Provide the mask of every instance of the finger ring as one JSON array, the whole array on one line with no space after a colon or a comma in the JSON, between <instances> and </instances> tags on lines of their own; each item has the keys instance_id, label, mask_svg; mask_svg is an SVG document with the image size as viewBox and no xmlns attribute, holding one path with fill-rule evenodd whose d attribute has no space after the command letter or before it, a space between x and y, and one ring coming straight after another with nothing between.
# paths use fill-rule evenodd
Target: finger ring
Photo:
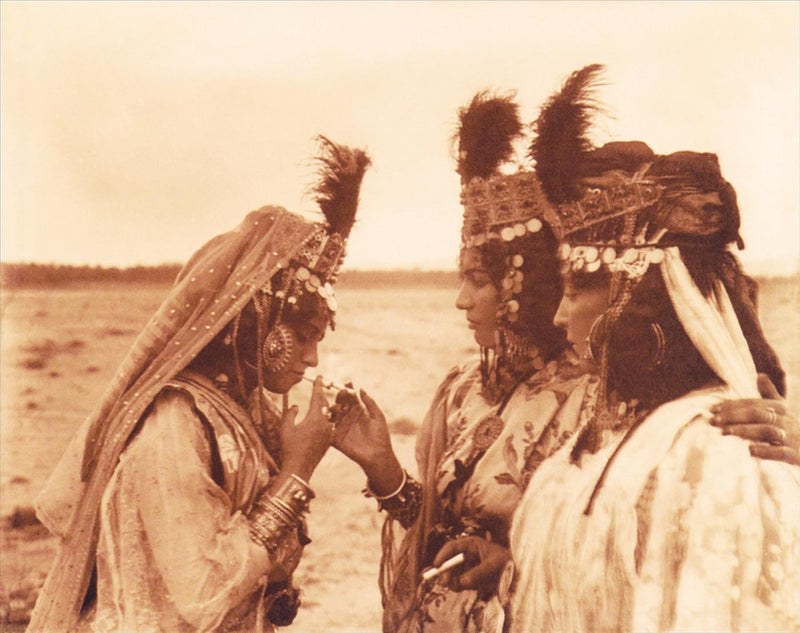
<instances>
[{"instance_id":1,"label":"finger ring","mask_svg":"<svg viewBox=\"0 0 800 633\"><path fill-rule=\"evenodd\" d=\"M767 411L769 416L768 424L776 425L777 421L777 414L775 410L771 407L767 407Z\"/></svg>"},{"instance_id":2,"label":"finger ring","mask_svg":"<svg viewBox=\"0 0 800 633\"><path fill-rule=\"evenodd\" d=\"M328 406L322 406L321 408L321 412L324 416L328 416L330 414L330 410Z\"/></svg>"}]
</instances>

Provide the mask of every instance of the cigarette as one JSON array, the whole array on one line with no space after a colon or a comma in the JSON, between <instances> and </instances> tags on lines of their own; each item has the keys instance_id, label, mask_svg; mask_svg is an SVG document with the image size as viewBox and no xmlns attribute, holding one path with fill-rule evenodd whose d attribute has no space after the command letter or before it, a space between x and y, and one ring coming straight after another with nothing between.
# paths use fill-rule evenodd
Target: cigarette
<instances>
[{"instance_id":1,"label":"cigarette","mask_svg":"<svg viewBox=\"0 0 800 633\"><path fill-rule=\"evenodd\" d=\"M463 553L460 553L447 560L438 567L430 568L422 572L422 580L427 581L441 574L446 571L463 563L465 558Z\"/></svg>"},{"instance_id":2,"label":"cigarette","mask_svg":"<svg viewBox=\"0 0 800 633\"><path fill-rule=\"evenodd\" d=\"M323 388L330 390L334 390L338 391L347 390L352 391L352 389L346 387L340 386L332 382L328 383L327 384L323 382ZM315 379L304 375L302 379L312 383L316 380Z\"/></svg>"}]
</instances>

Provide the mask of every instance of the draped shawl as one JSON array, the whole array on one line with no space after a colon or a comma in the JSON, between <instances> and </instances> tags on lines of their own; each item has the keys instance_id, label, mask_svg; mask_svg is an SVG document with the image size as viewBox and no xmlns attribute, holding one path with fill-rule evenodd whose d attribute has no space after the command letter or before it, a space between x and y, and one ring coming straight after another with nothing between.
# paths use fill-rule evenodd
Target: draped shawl
<instances>
[{"instance_id":1,"label":"draped shawl","mask_svg":"<svg viewBox=\"0 0 800 633\"><path fill-rule=\"evenodd\" d=\"M99 507L102 495L117 465L119 457L139 420L156 394L198 354L247 304L258 289L263 287L310 239L318 225L276 206L267 206L248 214L238 228L213 238L198 250L183 268L170 292L128 352L97 409L84 422L37 499L37 513L44 524L62 539L61 547L34 609L28 632L69 630L77 620L92 573L99 530Z\"/></svg>"}]
</instances>

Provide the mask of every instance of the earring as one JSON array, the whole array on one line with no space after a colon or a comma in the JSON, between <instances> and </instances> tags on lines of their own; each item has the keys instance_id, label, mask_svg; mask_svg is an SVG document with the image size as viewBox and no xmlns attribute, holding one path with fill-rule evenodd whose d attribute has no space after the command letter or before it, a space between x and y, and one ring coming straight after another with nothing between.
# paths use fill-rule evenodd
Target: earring
<instances>
[{"instance_id":1,"label":"earring","mask_svg":"<svg viewBox=\"0 0 800 633\"><path fill-rule=\"evenodd\" d=\"M287 327L283 324L279 324L269 331L264 341L262 348L262 354L265 370L273 373L283 371L288 366L292 352L292 337Z\"/></svg>"},{"instance_id":2,"label":"earring","mask_svg":"<svg viewBox=\"0 0 800 633\"><path fill-rule=\"evenodd\" d=\"M660 365L664 361L666 349L664 332L659 323L655 322L651 322L649 325L649 329L654 335L656 346L651 362L651 368L654 368Z\"/></svg>"},{"instance_id":3,"label":"earring","mask_svg":"<svg viewBox=\"0 0 800 633\"><path fill-rule=\"evenodd\" d=\"M602 314L596 318L591 327L587 340L587 346L586 359L595 363L599 362L601 346L605 340L605 328L603 323L605 314Z\"/></svg>"}]
</instances>

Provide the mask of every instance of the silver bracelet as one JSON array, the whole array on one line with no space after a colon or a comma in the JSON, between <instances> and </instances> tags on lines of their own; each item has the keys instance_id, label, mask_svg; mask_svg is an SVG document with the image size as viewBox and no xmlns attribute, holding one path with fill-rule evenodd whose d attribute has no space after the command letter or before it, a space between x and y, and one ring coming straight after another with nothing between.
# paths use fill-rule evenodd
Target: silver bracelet
<instances>
[{"instance_id":1,"label":"silver bracelet","mask_svg":"<svg viewBox=\"0 0 800 633\"><path fill-rule=\"evenodd\" d=\"M407 482L408 478L407 472L403 468L403 476L400 484L397 489L393 492L389 494L384 496L380 496L374 493L369 486L369 482L367 482L366 493L367 496L374 498L379 501L387 500L398 495L403 489Z\"/></svg>"}]
</instances>

